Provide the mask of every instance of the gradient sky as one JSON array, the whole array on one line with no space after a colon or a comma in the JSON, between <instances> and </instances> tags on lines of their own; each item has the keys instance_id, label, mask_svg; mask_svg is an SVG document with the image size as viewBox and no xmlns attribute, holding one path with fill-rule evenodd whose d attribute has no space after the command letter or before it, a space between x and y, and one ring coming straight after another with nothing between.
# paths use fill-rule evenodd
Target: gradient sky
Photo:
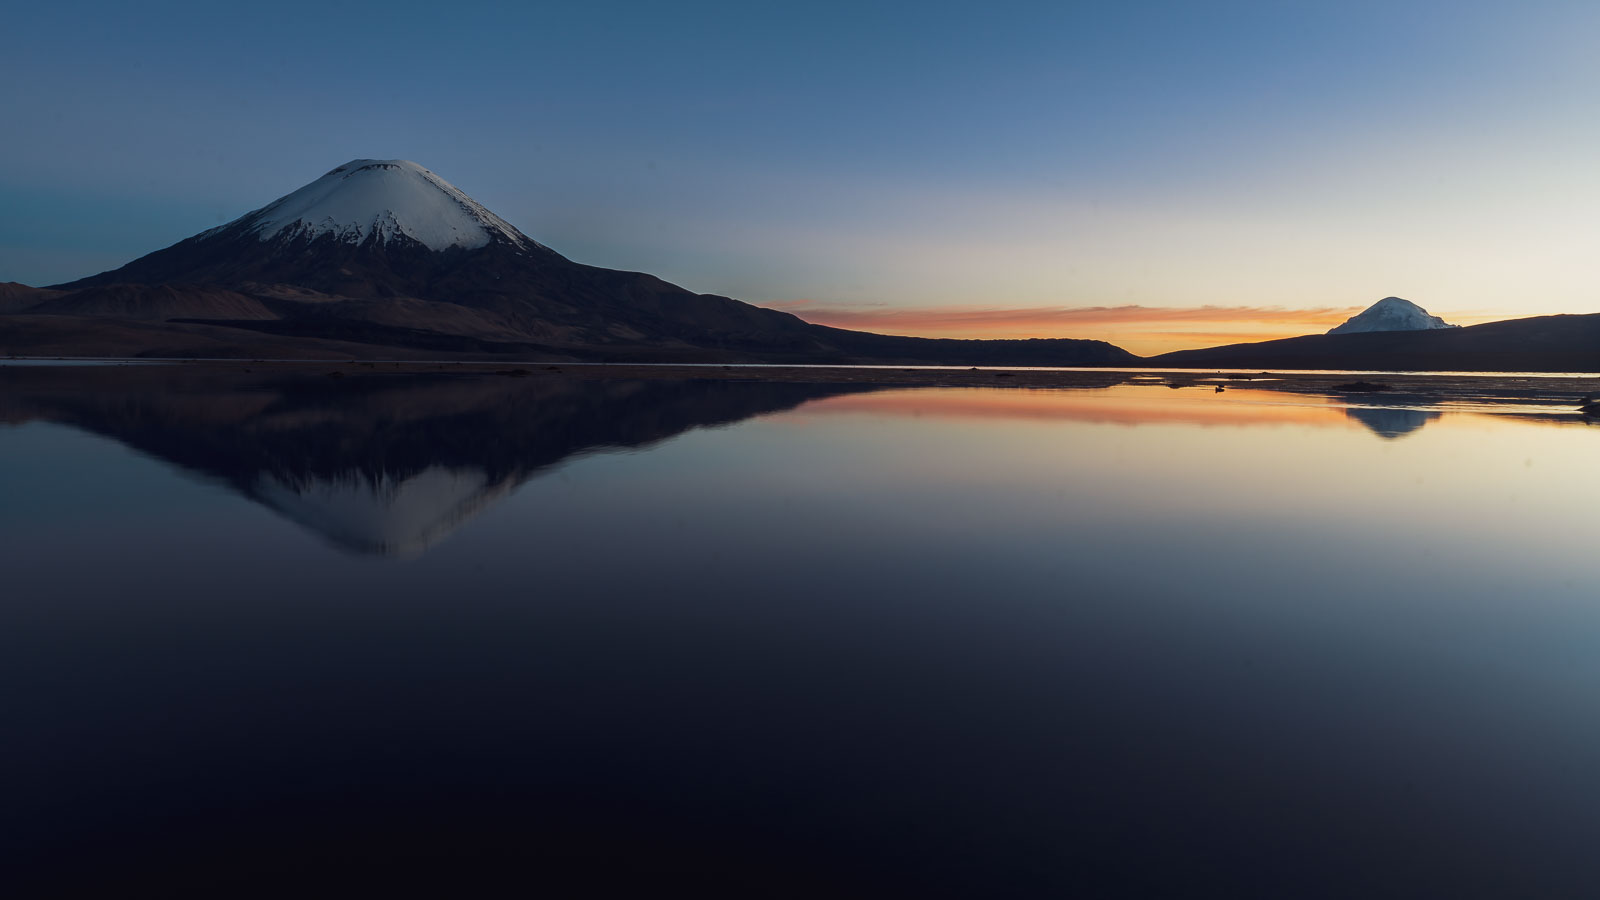
<instances>
[{"instance_id":1,"label":"gradient sky","mask_svg":"<svg viewBox=\"0 0 1600 900\"><path fill-rule=\"evenodd\" d=\"M1105 338L1139 352L1320 331L1387 294L1406 297L1453 322L1598 310L1600 210L1600 6L1590 2L1214 3L751 3L389 4L49 3L8 9L0 82L0 279L43 285L95 273L261 206L354 157L409 158L431 168L537 239L583 263L652 272L691 289L789 309L814 320L902 333Z\"/></svg>"}]
</instances>

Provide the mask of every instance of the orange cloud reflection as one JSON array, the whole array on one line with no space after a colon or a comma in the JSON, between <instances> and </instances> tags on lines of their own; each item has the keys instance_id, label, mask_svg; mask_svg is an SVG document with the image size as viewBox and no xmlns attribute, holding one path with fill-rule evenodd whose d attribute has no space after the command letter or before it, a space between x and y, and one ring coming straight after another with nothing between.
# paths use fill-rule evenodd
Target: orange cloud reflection
<instances>
[{"instance_id":1,"label":"orange cloud reflection","mask_svg":"<svg viewBox=\"0 0 1600 900\"><path fill-rule=\"evenodd\" d=\"M1141 385L1092 390L999 390L984 388L932 388L845 395L807 403L800 414L862 414L966 420L1015 420L1066 421L1130 425L1173 423L1208 425L1279 425L1292 424L1346 427L1355 425L1341 406L1330 405L1323 399L1230 387L1224 396L1216 396L1211 387L1176 389Z\"/></svg>"}]
</instances>

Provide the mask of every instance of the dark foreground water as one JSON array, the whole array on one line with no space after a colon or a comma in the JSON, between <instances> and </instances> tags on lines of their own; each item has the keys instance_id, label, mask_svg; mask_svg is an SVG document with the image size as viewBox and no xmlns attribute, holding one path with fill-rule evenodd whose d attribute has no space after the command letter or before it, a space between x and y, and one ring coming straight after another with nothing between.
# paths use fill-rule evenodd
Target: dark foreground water
<instances>
[{"instance_id":1,"label":"dark foreground water","mask_svg":"<svg viewBox=\"0 0 1600 900\"><path fill-rule=\"evenodd\" d=\"M460 377L224 378L145 369L7 373L0 397L0 854L8 896L375 895L425 887L442 896L640 896L690 889L741 896L1592 897L1600 862L1600 579L1595 574L1600 430L1569 417L1357 406L1261 391L1126 386L1094 391L978 390Z\"/></svg>"}]
</instances>

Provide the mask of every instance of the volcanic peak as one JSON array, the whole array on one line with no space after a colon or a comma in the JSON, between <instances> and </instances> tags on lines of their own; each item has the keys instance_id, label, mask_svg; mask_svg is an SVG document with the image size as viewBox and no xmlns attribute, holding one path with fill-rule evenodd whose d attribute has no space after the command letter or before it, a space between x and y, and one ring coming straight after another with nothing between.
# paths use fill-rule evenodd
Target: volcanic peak
<instances>
[{"instance_id":1,"label":"volcanic peak","mask_svg":"<svg viewBox=\"0 0 1600 900\"><path fill-rule=\"evenodd\" d=\"M1331 335L1378 332L1434 330L1459 327L1447 323L1439 317L1430 315L1425 309L1407 300L1391 296L1381 300L1327 332Z\"/></svg>"},{"instance_id":2,"label":"volcanic peak","mask_svg":"<svg viewBox=\"0 0 1600 900\"><path fill-rule=\"evenodd\" d=\"M328 234L343 242L362 243L371 238L385 244L405 237L435 251L456 247L475 250L497 240L528 249L540 246L450 183L416 163L404 160L357 159L335 168L322 177L260 209L200 236L204 237L240 227L266 241L277 239L316 239Z\"/></svg>"}]
</instances>

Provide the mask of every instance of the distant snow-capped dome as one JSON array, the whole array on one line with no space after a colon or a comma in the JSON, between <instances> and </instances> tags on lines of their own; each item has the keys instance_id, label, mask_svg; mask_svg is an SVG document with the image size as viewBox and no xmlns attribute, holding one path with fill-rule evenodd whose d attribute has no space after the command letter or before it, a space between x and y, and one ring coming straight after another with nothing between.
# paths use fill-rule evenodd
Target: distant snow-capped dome
<instances>
[{"instance_id":1,"label":"distant snow-capped dome","mask_svg":"<svg viewBox=\"0 0 1600 900\"><path fill-rule=\"evenodd\" d=\"M1398 297L1386 297L1326 333L1331 335L1372 332L1433 330L1459 327L1445 322L1439 317L1430 315L1420 306Z\"/></svg>"},{"instance_id":2,"label":"distant snow-capped dome","mask_svg":"<svg viewBox=\"0 0 1600 900\"><path fill-rule=\"evenodd\" d=\"M518 246L538 245L460 190L422 166L410 161L359 159L339 166L320 178L266 206L216 229L212 233L243 225L265 241L281 236L313 239L326 235L355 244L373 237L385 244L403 236L436 251L454 247L477 249L499 238Z\"/></svg>"}]
</instances>

